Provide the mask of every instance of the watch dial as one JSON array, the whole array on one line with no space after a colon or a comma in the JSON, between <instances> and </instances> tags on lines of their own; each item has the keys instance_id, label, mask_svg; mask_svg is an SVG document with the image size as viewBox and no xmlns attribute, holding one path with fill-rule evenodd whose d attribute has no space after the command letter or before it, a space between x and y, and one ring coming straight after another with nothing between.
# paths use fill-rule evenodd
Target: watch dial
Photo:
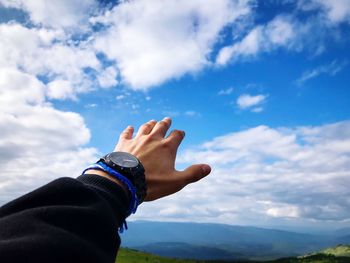
<instances>
[{"instance_id":1,"label":"watch dial","mask_svg":"<svg viewBox=\"0 0 350 263\"><path fill-rule=\"evenodd\" d=\"M114 152L110 154L109 157L112 161L114 163L122 167L132 168L138 166L139 162L138 161L133 155L123 152Z\"/></svg>"}]
</instances>

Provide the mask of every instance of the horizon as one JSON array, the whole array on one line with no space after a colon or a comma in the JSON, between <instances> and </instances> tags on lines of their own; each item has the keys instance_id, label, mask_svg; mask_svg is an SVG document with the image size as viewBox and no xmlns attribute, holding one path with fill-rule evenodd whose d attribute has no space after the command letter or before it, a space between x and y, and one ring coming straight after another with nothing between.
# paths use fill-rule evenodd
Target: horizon
<instances>
[{"instance_id":1,"label":"horizon","mask_svg":"<svg viewBox=\"0 0 350 263\"><path fill-rule=\"evenodd\" d=\"M323 235L333 235L340 230L349 229L349 227L338 227L334 226L330 228L324 229L318 227L300 226L294 226L276 225L270 226L272 225L265 225L267 226L257 224L255 225L233 224L222 223L208 222L183 221L170 221L144 220L141 219L137 220L128 220L127 224L132 223L163 223L168 224L166 223L173 224L190 224L213 225L219 225L236 227L249 228L253 228L271 230L275 230L285 232L296 233L300 234Z\"/></svg>"},{"instance_id":2,"label":"horizon","mask_svg":"<svg viewBox=\"0 0 350 263\"><path fill-rule=\"evenodd\" d=\"M4 170L0 177L0 205L61 176L77 177L87 165L97 160L98 156L112 151L120 133L126 126L133 125L136 129L144 122L169 116L173 121L171 129L181 129L187 133L178 153L176 167L181 170L193 163L209 163L213 170L209 176L173 195L154 202L143 203L128 221L174 221L254 226L267 228L306 229L325 232L350 226L350 89L350 38L350 1L315 0L269 1L242 0L174 1L124 1L92 0L76 1L64 0L57 2L0 0L0 161Z\"/></svg>"}]
</instances>

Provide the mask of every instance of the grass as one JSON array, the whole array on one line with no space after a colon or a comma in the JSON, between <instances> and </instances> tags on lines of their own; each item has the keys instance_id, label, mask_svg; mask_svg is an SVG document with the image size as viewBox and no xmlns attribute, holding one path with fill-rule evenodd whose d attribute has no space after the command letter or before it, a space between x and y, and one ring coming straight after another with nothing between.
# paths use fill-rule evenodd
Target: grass
<instances>
[{"instance_id":1,"label":"grass","mask_svg":"<svg viewBox=\"0 0 350 263\"><path fill-rule=\"evenodd\" d=\"M204 261L188 260L180 259L168 258L155 255L135 250L126 248L121 248L118 253L117 260L118 263L204 263L208 261Z\"/></svg>"},{"instance_id":2,"label":"grass","mask_svg":"<svg viewBox=\"0 0 350 263\"><path fill-rule=\"evenodd\" d=\"M259 261L266 263L350 263L350 246L346 245L339 245L332 248L328 248L321 251L317 253L309 254L304 256L296 257L285 258L269 261ZM117 263L202 263L229 262L227 261L207 261L193 260L179 259L163 257L131 249L125 248L121 248L118 253L117 259ZM248 262L260 262L258 261L245 261Z\"/></svg>"},{"instance_id":3,"label":"grass","mask_svg":"<svg viewBox=\"0 0 350 263\"><path fill-rule=\"evenodd\" d=\"M329 255L332 255L340 257L350 257L350 246L344 245L339 245L337 246L332 248L328 248L321 251L321 253ZM349 261L350 263L350 260Z\"/></svg>"}]
</instances>

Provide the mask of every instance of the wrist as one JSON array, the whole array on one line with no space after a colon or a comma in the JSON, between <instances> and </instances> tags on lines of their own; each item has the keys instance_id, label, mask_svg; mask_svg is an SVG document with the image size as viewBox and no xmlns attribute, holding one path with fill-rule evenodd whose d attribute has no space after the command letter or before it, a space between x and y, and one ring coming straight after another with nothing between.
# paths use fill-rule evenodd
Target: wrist
<instances>
[{"instance_id":1,"label":"wrist","mask_svg":"<svg viewBox=\"0 0 350 263\"><path fill-rule=\"evenodd\" d=\"M98 175L105 178L109 179L109 180L114 182L116 184L121 187L129 199L130 199L130 194L128 190L124 184L121 181L107 173L107 172L101 170L93 169L89 169L83 174L91 174Z\"/></svg>"}]
</instances>

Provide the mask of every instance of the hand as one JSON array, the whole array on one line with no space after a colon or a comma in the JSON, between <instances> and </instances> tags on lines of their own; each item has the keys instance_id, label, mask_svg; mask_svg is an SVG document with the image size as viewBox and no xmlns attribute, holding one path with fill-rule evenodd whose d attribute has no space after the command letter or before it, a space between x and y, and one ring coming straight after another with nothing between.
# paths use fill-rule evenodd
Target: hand
<instances>
[{"instance_id":1,"label":"hand","mask_svg":"<svg viewBox=\"0 0 350 263\"><path fill-rule=\"evenodd\" d=\"M145 201L151 201L174 193L180 190L188 184L198 181L210 173L211 169L209 165L203 164L192 165L183 171L179 171L175 170L175 162L177 150L185 135L184 131L174 130L165 138L166 133L170 127L171 123L171 118L165 118L161 121L157 122L152 120L142 125L139 129L135 137L133 138L134 127L129 126L122 132L114 151L118 151L127 152L137 157L141 162L145 169L146 182L148 187L147 194Z\"/></svg>"}]
</instances>

